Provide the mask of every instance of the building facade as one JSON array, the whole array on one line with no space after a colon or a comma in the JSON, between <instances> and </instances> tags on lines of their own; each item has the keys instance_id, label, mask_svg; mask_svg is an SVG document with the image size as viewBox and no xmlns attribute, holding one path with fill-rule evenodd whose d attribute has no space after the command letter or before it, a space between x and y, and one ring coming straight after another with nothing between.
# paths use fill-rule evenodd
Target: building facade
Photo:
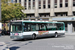
<instances>
[{"instance_id":1,"label":"building facade","mask_svg":"<svg viewBox=\"0 0 75 50\"><path fill-rule=\"evenodd\" d=\"M13 3L19 3L26 8L24 9L26 10L21 10L28 16L24 19L27 20L34 20L38 19L39 20L43 20L56 21L60 22L60 21L65 23L65 28L68 33L70 33L75 32L75 0L13 0Z\"/></svg>"}]
</instances>

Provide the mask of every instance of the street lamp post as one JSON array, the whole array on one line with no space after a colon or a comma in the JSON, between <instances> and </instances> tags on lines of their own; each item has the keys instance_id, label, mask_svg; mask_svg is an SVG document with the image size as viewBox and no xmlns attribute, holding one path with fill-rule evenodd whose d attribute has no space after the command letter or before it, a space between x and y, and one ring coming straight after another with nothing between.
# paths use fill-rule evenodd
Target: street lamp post
<instances>
[{"instance_id":1,"label":"street lamp post","mask_svg":"<svg viewBox=\"0 0 75 50\"><path fill-rule=\"evenodd\" d=\"M0 1L0 22L1 20L1 0Z\"/></svg>"},{"instance_id":2,"label":"street lamp post","mask_svg":"<svg viewBox=\"0 0 75 50\"><path fill-rule=\"evenodd\" d=\"M2 29L1 17L1 0L0 1L0 29Z\"/></svg>"}]
</instances>

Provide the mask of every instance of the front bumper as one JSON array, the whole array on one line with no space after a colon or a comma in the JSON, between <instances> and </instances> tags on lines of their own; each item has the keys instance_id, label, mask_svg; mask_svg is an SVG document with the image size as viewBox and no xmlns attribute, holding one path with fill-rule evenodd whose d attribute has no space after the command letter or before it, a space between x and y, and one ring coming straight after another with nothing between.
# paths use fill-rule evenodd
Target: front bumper
<instances>
[{"instance_id":1,"label":"front bumper","mask_svg":"<svg viewBox=\"0 0 75 50\"><path fill-rule=\"evenodd\" d=\"M10 36L10 38L15 40L22 39L23 39L23 36Z\"/></svg>"}]
</instances>

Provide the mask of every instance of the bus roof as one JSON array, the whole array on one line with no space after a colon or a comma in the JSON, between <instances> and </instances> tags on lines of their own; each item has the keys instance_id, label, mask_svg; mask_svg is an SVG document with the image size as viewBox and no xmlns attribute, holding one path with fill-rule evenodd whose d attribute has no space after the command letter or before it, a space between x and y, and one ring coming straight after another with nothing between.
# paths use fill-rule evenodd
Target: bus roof
<instances>
[{"instance_id":1,"label":"bus roof","mask_svg":"<svg viewBox=\"0 0 75 50\"><path fill-rule=\"evenodd\" d=\"M63 22L53 22L40 20L15 20L10 22L21 22L32 23L65 23Z\"/></svg>"}]
</instances>

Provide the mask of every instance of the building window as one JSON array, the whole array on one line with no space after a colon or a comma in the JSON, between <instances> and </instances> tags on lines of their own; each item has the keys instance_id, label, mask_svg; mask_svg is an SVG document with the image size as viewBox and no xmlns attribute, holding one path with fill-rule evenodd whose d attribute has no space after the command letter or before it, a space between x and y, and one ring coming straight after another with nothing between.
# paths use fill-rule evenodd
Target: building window
<instances>
[{"instance_id":1,"label":"building window","mask_svg":"<svg viewBox=\"0 0 75 50\"><path fill-rule=\"evenodd\" d=\"M55 0L54 5L55 8L57 8L57 0Z\"/></svg>"},{"instance_id":2,"label":"building window","mask_svg":"<svg viewBox=\"0 0 75 50\"><path fill-rule=\"evenodd\" d=\"M32 0L34 1L36 0Z\"/></svg>"},{"instance_id":3,"label":"building window","mask_svg":"<svg viewBox=\"0 0 75 50\"><path fill-rule=\"evenodd\" d=\"M73 6L75 6L75 2L73 2Z\"/></svg>"},{"instance_id":4,"label":"building window","mask_svg":"<svg viewBox=\"0 0 75 50\"><path fill-rule=\"evenodd\" d=\"M30 2L31 0L28 1Z\"/></svg>"},{"instance_id":5,"label":"building window","mask_svg":"<svg viewBox=\"0 0 75 50\"><path fill-rule=\"evenodd\" d=\"M50 0L48 0L48 8L50 8Z\"/></svg>"},{"instance_id":6,"label":"building window","mask_svg":"<svg viewBox=\"0 0 75 50\"><path fill-rule=\"evenodd\" d=\"M20 5L21 4L21 0L19 0Z\"/></svg>"},{"instance_id":7,"label":"building window","mask_svg":"<svg viewBox=\"0 0 75 50\"><path fill-rule=\"evenodd\" d=\"M39 13L39 16L42 17L50 17L50 13Z\"/></svg>"},{"instance_id":8,"label":"building window","mask_svg":"<svg viewBox=\"0 0 75 50\"><path fill-rule=\"evenodd\" d=\"M17 0L15 0L15 3L17 3Z\"/></svg>"},{"instance_id":9,"label":"building window","mask_svg":"<svg viewBox=\"0 0 75 50\"><path fill-rule=\"evenodd\" d=\"M21 0L18 1L21 2Z\"/></svg>"},{"instance_id":10,"label":"building window","mask_svg":"<svg viewBox=\"0 0 75 50\"><path fill-rule=\"evenodd\" d=\"M48 8L50 8L50 5L48 5Z\"/></svg>"},{"instance_id":11,"label":"building window","mask_svg":"<svg viewBox=\"0 0 75 50\"><path fill-rule=\"evenodd\" d=\"M62 7L62 4L60 4L60 7Z\"/></svg>"},{"instance_id":12,"label":"building window","mask_svg":"<svg viewBox=\"0 0 75 50\"><path fill-rule=\"evenodd\" d=\"M55 13L55 16L67 16L67 12L58 12L60 13Z\"/></svg>"},{"instance_id":13,"label":"building window","mask_svg":"<svg viewBox=\"0 0 75 50\"><path fill-rule=\"evenodd\" d=\"M33 9L35 9L35 0L33 0Z\"/></svg>"},{"instance_id":14,"label":"building window","mask_svg":"<svg viewBox=\"0 0 75 50\"><path fill-rule=\"evenodd\" d=\"M45 9L46 8L45 1L46 0L43 0L43 8Z\"/></svg>"},{"instance_id":15,"label":"building window","mask_svg":"<svg viewBox=\"0 0 75 50\"><path fill-rule=\"evenodd\" d=\"M39 5L39 9L41 9L41 5Z\"/></svg>"},{"instance_id":16,"label":"building window","mask_svg":"<svg viewBox=\"0 0 75 50\"><path fill-rule=\"evenodd\" d=\"M60 7L62 7L62 0L60 0Z\"/></svg>"},{"instance_id":17,"label":"building window","mask_svg":"<svg viewBox=\"0 0 75 50\"><path fill-rule=\"evenodd\" d=\"M75 6L75 0L73 0L73 6Z\"/></svg>"},{"instance_id":18,"label":"building window","mask_svg":"<svg viewBox=\"0 0 75 50\"><path fill-rule=\"evenodd\" d=\"M65 7L68 7L68 3L65 3Z\"/></svg>"},{"instance_id":19,"label":"building window","mask_svg":"<svg viewBox=\"0 0 75 50\"><path fill-rule=\"evenodd\" d=\"M27 0L24 1L26 2Z\"/></svg>"},{"instance_id":20,"label":"building window","mask_svg":"<svg viewBox=\"0 0 75 50\"><path fill-rule=\"evenodd\" d=\"M68 0L65 0L65 7L68 7Z\"/></svg>"},{"instance_id":21,"label":"building window","mask_svg":"<svg viewBox=\"0 0 75 50\"><path fill-rule=\"evenodd\" d=\"M27 8L27 0L25 0L24 4L26 5L24 6L26 10Z\"/></svg>"},{"instance_id":22,"label":"building window","mask_svg":"<svg viewBox=\"0 0 75 50\"><path fill-rule=\"evenodd\" d=\"M38 6L40 10L41 8L41 0L37 1L40 3L38 3L39 5Z\"/></svg>"},{"instance_id":23,"label":"building window","mask_svg":"<svg viewBox=\"0 0 75 50\"><path fill-rule=\"evenodd\" d=\"M75 16L75 12L73 12L73 16Z\"/></svg>"},{"instance_id":24,"label":"building window","mask_svg":"<svg viewBox=\"0 0 75 50\"><path fill-rule=\"evenodd\" d=\"M28 9L31 9L31 0L29 0L29 2L28 6L29 4Z\"/></svg>"},{"instance_id":25,"label":"building window","mask_svg":"<svg viewBox=\"0 0 75 50\"><path fill-rule=\"evenodd\" d=\"M44 10L46 8L44 4L43 6Z\"/></svg>"},{"instance_id":26,"label":"building window","mask_svg":"<svg viewBox=\"0 0 75 50\"><path fill-rule=\"evenodd\" d=\"M27 9L26 6L25 4L25 9Z\"/></svg>"}]
</instances>

